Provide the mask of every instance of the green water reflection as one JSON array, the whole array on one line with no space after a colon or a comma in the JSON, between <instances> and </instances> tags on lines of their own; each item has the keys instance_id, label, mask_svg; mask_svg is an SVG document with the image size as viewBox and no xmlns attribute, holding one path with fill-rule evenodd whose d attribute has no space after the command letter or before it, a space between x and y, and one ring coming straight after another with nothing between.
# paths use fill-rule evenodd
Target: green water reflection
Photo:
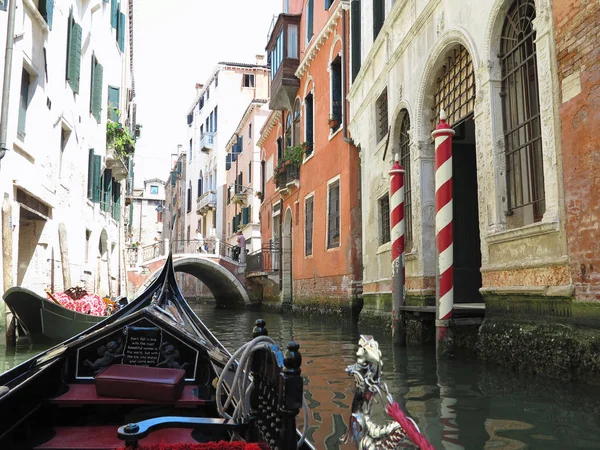
<instances>
[{"instance_id":1,"label":"green water reflection","mask_svg":"<svg viewBox=\"0 0 600 450\"><path fill-rule=\"evenodd\" d=\"M303 356L302 372L305 377L307 403L310 408L309 437L318 449L355 449L354 445L340 444L339 439L345 434L354 388L353 379L345 373L345 367L355 361L356 346L360 333L371 334L379 341L383 357L384 378L396 400L403 405L429 439L436 449L600 449L600 388L519 375L496 367L487 366L475 360L460 359L449 362L436 362L434 348L398 348L391 345L388 337L375 330L360 330L357 326L337 324L327 320L257 312L215 309L210 303L192 306L213 332L232 351L249 339L256 318L264 318L271 337L283 346L292 338L300 343ZM31 357L36 351L18 349L11 354L0 351L0 369L6 370ZM375 417L383 417L379 411Z\"/></svg>"}]
</instances>

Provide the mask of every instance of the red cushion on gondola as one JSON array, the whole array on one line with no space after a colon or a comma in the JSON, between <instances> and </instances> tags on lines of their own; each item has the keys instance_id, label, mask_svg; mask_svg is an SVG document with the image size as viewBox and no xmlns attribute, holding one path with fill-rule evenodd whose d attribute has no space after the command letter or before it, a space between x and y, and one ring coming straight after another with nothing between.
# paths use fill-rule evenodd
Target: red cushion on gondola
<instances>
[{"instance_id":1,"label":"red cushion on gondola","mask_svg":"<svg viewBox=\"0 0 600 450\"><path fill-rule=\"evenodd\" d=\"M113 364L96 376L95 381L97 396L138 399L165 402L175 402L180 398L184 387L185 370L179 369L161 368L120 364Z\"/></svg>"}]
</instances>

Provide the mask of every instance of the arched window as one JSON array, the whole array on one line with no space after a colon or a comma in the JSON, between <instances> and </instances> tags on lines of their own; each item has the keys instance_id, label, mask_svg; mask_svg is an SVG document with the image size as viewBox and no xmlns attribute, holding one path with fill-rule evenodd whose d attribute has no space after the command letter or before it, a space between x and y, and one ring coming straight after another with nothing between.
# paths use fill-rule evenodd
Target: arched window
<instances>
[{"instance_id":1,"label":"arched window","mask_svg":"<svg viewBox=\"0 0 600 450\"><path fill-rule=\"evenodd\" d=\"M294 104L293 115L292 119L293 121L293 145L296 146L301 144L301 130L300 125L301 113L301 109L300 100L297 98Z\"/></svg>"},{"instance_id":2,"label":"arched window","mask_svg":"<svg viewBox=\"0 0 600 450\"><path fill-rule=\"evenodd\" d=\"M544 180L543 168L539 98L535 40L536 34L532 21L535 17L535 6L533 0L515 0L509 9L503 26L500 47L500 57L502 72L502 89L501 93L505 141L507 187L509 215L521 209L523 224L541 220L545 209Z\"/></svg>"},{"instance_id":3,"label":"arched window","mask_svg":"<svg viewBox=\"0 0 600 450\"><path fill-rule=\"evenodd\" d=\"M399 140L399 145L400 163L405 170L404 179L404 185L405 197L404 201L405 209L405 247L408 252L412 247L413 234L412 233L412 212L411 189L410 153L410 120L408 112L405 110L400 127Z\"/></svg>"}]
</instances>

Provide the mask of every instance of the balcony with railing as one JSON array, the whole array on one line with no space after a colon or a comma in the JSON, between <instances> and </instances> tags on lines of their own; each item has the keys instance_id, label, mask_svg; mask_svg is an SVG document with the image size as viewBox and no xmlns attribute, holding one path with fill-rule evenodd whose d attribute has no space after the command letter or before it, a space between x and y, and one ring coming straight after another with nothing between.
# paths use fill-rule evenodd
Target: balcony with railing
<instances>
[{"instance_id":1,"label":"balcony with railing","mask_svg":"<svg viewBox=\"0 0 600 450\"><path fill-rule=\"evenodd\" d=\"M202 214L206 214L210 210L216 209L216 191L207 191L197 198L197 213Z\"/></svg>"},{"instance_id":2,"label":"balcony with railing","mask_svg":"<svg viewBox=\"0 0 600 450\"><path fill-rule=\"evenodd\" d=\"M300 80L294 75L299 65L299 33L300 15L280 14L269 36L266 48L268 53L269 62L271 71L271 93L269 107L272 110L292 109L293 102L299 87Z\"/></svg>"},{"instance_id":3,"label":"balcony with railing","mask_svg":"<svg viewBox=\"0 0 600 450\"><path fill-rule=\"evenodd\" d=\"M129 156L122 155L113 147L109 147L106 151L106 168L112 170L112 175L117 181L121 181L127 178L129 171Z\"/></svg>"},{"instance_id":4,"label":"balcony with railing","mask_svg":"<svg viewBox=\"0 0 600 450\"><path fill-rule=\"evenodd\" d=\"M248 201L249 193L249 189L244 186L242 186L237 183L232 183L230 186L230 190L233 194L231 198L231 201L236 204L243 206L247 205Z\"/></svg>"},{"instance_id":5,"label":"balcony with railing","mask_svg":"<svg viewBox=\"0 0 600 450\"><path fill-rule=\"evenodd\" d=\"M248 255L246 261L246 269L245 271L247 275L252 274L258 275L271 273L273 272L277 272L279 268L280 249L278 243L274 242L263 244L262 248L258 251Z\"/></svg>"},{"instance_id":6,"label":"balcony with railing","mask_svg":"<svg viewBox=\"0 0 600 450\"><path fill-rule=\"evenodd\" d=\"M205 132L201 137L200 142L200 150L204 152L208 152L214 148L214 133Z\"/></svg>"},{"instance_id":7,"label":"balcony with railing","mask_svg":"<svg viewBox=\"0 0 600 450\"><path fill-rule=\"evenodd\" d=\"M291 192L294 187L299 188L299 179L300 165L290 162L277 170L279 170L275 177L276 179L276 186L279 191L283 196Z\"/></svg>"}]
</instances>

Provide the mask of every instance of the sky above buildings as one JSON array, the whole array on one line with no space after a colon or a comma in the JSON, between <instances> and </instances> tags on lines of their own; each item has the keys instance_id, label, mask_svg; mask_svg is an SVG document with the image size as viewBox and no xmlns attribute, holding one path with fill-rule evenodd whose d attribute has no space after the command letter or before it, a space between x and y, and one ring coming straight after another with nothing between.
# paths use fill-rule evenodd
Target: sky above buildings
<instances>
[{"instance_id":1,"label":"sky above buildings","mask_svg":"<svg viewBox=\"0 0 600 450\"><path fill-rule=\"evenodd\" d=\"M273 16L281 12L282 0L234 0L224 1L204 0L134 1L134 65L137 111L137 122L143 126L141 137L137 142L135 160L135 186L143 186L143 179L154 178L166 179L170 170L171 154L177 153L177 145L187 142L187 130L186 117L195 97L195 83L204 83L218 61L230 61L254 63L256 54L264 54L269 29Z\"/></svg>"}]
</instances>

